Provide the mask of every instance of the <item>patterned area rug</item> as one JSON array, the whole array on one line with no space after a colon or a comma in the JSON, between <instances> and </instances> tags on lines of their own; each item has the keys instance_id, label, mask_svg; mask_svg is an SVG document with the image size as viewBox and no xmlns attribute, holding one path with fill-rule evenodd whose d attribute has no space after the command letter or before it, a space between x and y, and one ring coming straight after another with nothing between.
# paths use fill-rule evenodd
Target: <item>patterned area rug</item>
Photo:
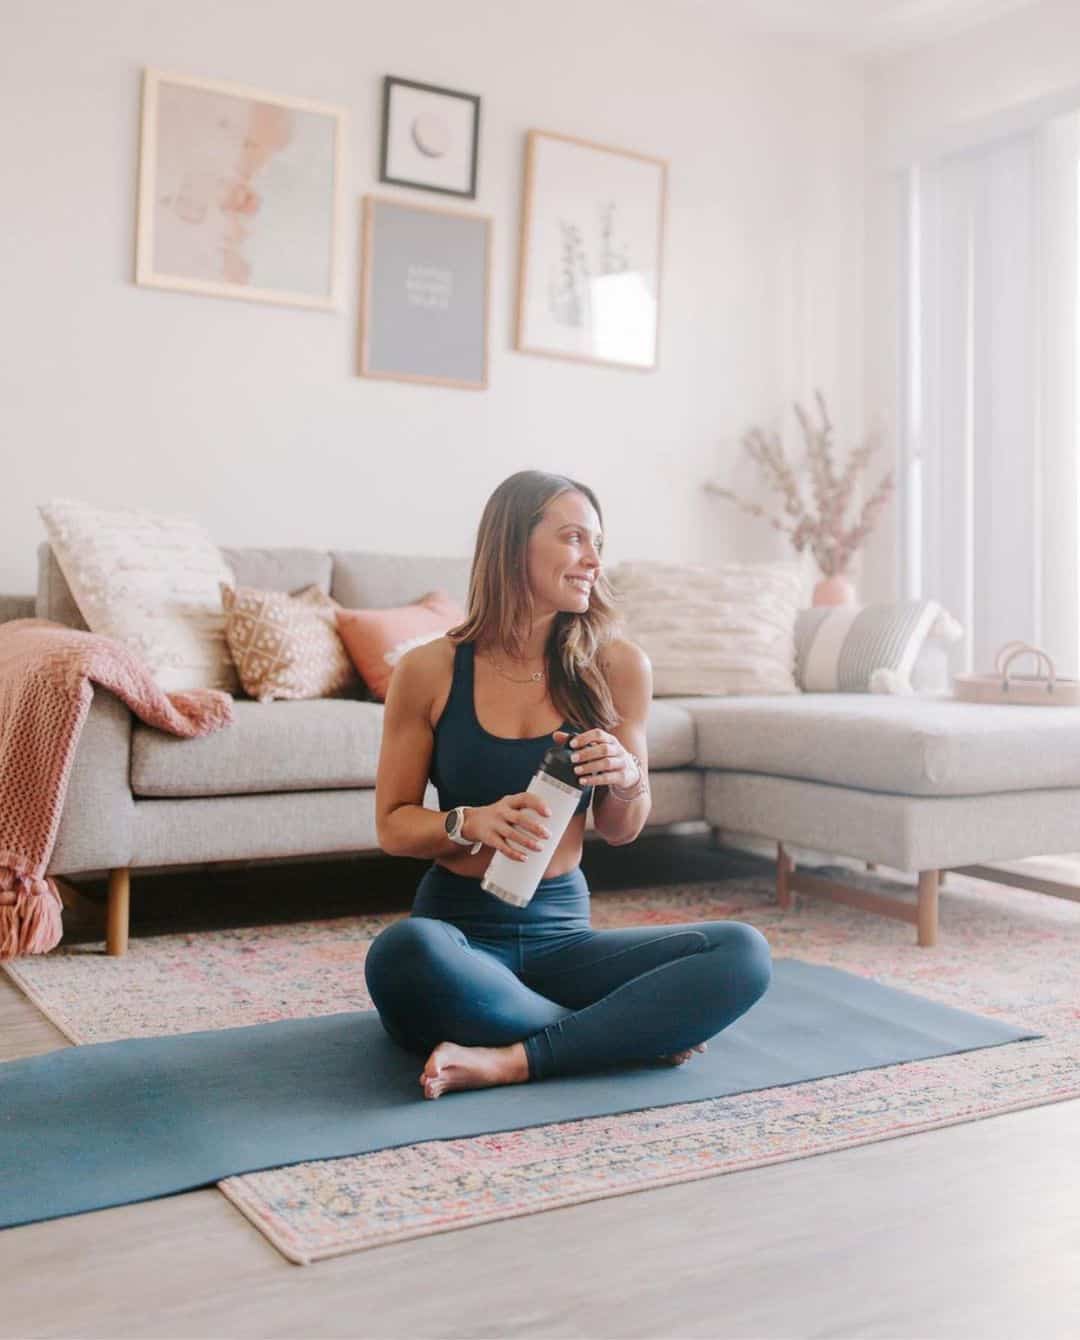
<instances>
[{"instance_id":1,"label":"patterned area rug","mask_svg":"<svg viewBox=\"0 0 1080 1340\"><path fill-rule=\"evenodd\" d=\"M766 877L594 895L593 924L608 927L736 917L764 931L776 955L836 966L950 1005L1038 1030L1042 1039L725 1098L466 1139L436 1142L235 1177L220 1184L223 1193L292 1261L302 1263L409 1238L827 1152L1080 1096L1080 1005L1075 982L1080 952L1080 904L950 875L941 900L941 945L919 951L910 926L816 900L801 900L797 911L781 913ZM126 958L105 959L100 946L84 945L4 966L15 982L73 1042L84 1043L236 1026L369 1007L361 968L369 939L395 917L380 916L135 939ZM880 890L888 881L863 875L858 882Z\"/></svg>"}]
</instances>

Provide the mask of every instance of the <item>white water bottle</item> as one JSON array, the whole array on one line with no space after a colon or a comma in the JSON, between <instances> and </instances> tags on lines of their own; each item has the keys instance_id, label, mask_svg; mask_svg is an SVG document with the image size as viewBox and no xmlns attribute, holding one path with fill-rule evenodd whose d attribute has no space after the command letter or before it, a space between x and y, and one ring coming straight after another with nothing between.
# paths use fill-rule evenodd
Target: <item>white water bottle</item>
<instances>
[{"instance_id":1,"label":"white water bottle","mask_svg":"<svg viewBox=\"0 0 1080 1340\"><path fill-rule=\"evenodd\" d=\"M482 880L482 889L515 906L524 907L530 902L557 845L561 839L579 803L583 789L578 781L571 758L571 751L565 747L552 747L546 753L538 771L527 788L529 793L543 799L551 813L545 824L550 834L539 851L530 849L523 861L514 860L500 851L495 852Z\"/></svg>"}]
</instances>

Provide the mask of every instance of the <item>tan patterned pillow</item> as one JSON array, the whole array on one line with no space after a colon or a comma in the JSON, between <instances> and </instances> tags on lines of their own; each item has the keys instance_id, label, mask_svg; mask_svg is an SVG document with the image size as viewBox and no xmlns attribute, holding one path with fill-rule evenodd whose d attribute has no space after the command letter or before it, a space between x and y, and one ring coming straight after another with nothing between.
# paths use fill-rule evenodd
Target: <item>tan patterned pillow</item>
<instances>
[{"instance_id":1,"label":"tan patterned pillow","mask_svg":"<svg viewBox=\"0 0 1080 1340\"><path fill-rule=\"evenodd\" d=\"M247 587L234 588L222 582L221 597L226 616L225 637L245 693L261 702L338 696L360 688L359 680L334 624L338 604L317 586L311 586L296 595Z\"/></svg>"}]
</instances>

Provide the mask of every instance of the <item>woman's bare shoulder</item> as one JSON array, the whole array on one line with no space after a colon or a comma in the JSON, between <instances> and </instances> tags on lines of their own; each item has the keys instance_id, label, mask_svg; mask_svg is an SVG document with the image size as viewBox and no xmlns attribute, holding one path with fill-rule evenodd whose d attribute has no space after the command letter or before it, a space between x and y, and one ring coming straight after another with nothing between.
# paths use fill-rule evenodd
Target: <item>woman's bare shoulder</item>
<instances>
[{"instance_id":1,"label":"woman's bare shoulder","mask_svg":"<svg viewBox=\"0 0 1080 1340\"><path fill-rule=\"evenodd\" d=\"M456 648L456 644L444 635L415 647L406 652L399 663L398 668L412 683L421 683L428 679L438 680L448 672L452 672Z\"/></svg>"},{"instance_id":2,"label":"woman's bare shoulder","mask_svg":"<svg viewBox=\"0 0 1080 1340\"><path fill-rule=\"evenodd\" d=\"M651 679L651 663L645 651L637 644L625 638L617 637L605 643L600 651L599 660L601 670L610 683L617 679L635 679L643 676Z\"/></svg>"},{"instance_id":3,"label":"woman's bare shoulder","mask_svg":"<svg viewBox=\"0 0 1080 1340\"><path fill-rule=\"evenodd\" d=\"M617 638L604 645L600 658L600 666L620 718L646 718L652 697L653 681L651 662L642 648L627 639Z\"/></svg>"},{"instance_id":4,"label":"woman's bare shoulder","mask_svg":"<svg viewBox=\"0 0 1080 1340\"><path fill-rule=\"evenodd\" d=\"M435 699L445 695L452 679L455 651L455 644L445 635L408 650L397 665L391 683L398 690L397 697L404 697L417 708L427 709Z\"/></svg>"}]
</instances>

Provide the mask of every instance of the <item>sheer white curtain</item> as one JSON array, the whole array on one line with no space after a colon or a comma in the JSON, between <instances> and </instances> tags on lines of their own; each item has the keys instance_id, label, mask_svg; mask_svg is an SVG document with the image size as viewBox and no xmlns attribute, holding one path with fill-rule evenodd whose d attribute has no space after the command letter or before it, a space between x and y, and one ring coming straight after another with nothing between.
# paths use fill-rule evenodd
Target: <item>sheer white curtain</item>
<instances>
[{"instance_id":1,"label":"sheer white curtain","mask_svg":"<svg viewBox=\"0 0 1080 1340\"><path fill-rule=\"evenodd\" d=\"M1019 637L1048 649L1064 675L1080 670L1080 474L1077 459L1078 264L1080 115L1070 114L995 143L919 165L910 172L905 231L906 309L901 342L904 358L901 562L906 593L937 598L965 624L965 639L955 652L953 669L989 669L998 646Z\"/></svg>"}]
</instances>

